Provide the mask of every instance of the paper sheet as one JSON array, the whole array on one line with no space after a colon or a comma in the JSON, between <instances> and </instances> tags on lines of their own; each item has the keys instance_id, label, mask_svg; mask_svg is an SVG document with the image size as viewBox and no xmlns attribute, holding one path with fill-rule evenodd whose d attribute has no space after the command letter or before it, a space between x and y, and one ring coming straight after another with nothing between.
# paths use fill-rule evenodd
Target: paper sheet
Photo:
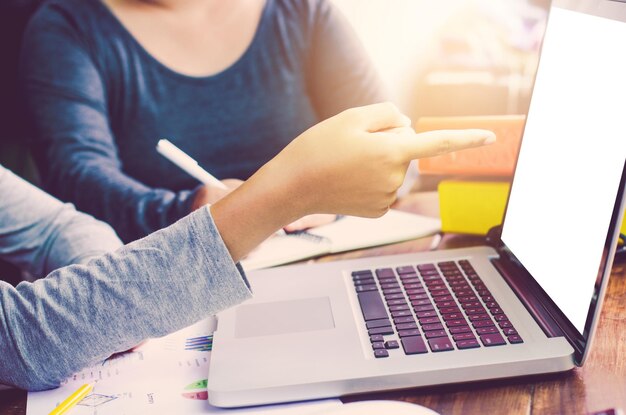
<instances>
[{"instance_id":1,"label":"paper sheet","mask_svg":"<svg viewBox=\"0 0 626 415\"><path fill-rule=\"evenodd\" d=\"M246 271L274 266L327 254L335 253L398 242L426 236L438 232L441 228L441 221L437 219L392 209L380 218L371 219L350 216L346 216L332 223L311 229L304 233L273 236L264 242L240 262Z\"/></svg>"},{"instance_id":2,"label":"paper sheet","mask_svg":"<svg viewBox=\"0 0 626 415\"><path fill-rule=\"evenodd\" d=\"M211 334L214 329L214 319L210 318L166 337L151 340L134 351L115 356L98 365L86 369L68 379L60 388L49 391L28 393L27 415L46 415L68 396L85 383L94 383L94 390L71 410L71 415L80 415L183 414L204 414L225 413L255 415L271 415L306 414L319 412L342 405L338 399L334 399L292 404L277 405L240 409L222 409L211 406L207 400L206 381L209 368L210 352L204 351L186 350L189 339Z\"/></svg>"}]
</instances>

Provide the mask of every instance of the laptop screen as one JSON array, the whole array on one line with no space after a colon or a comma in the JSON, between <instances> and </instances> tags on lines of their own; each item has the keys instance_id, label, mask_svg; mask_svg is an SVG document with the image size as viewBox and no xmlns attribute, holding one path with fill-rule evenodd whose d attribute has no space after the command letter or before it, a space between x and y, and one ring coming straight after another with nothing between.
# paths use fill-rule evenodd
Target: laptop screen
<instances>
[{"instance_id":1,"label":"laptop screen","mask_svg":"<svg viewBox=\"0 0 626 415\"><path fill-rule=\"evenodd\" d=\"M600 17L603 2L626 10L626 4L599 0L584 2L570 2L577 7L568 7L566 2L554 2L550 12L524 134L508 204L501 239L580 333L584 333L605 246L626 156L626 23L614 18ZM581 11L581 4L585 7L591 14Z\"/></svg>"}]
</instances>

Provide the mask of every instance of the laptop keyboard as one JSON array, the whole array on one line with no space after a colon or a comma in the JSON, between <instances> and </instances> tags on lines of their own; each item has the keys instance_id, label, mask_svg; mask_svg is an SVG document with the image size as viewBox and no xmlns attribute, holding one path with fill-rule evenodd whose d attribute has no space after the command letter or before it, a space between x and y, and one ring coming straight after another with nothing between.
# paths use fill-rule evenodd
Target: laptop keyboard
<instances>
[{"instance_id":1,"label":"laptop keyboard","mask_svg":"<svg viewBox=\"0 0 626 415\"><path fill-rule=\"evenodd\" d=\"M524 342L490 293L468 260L460 260L393 268L353 271L352 277L375 357L382 358L390 356L388 350L402 348L406 355L499 346Z\"/></svg>"}]
</instances>

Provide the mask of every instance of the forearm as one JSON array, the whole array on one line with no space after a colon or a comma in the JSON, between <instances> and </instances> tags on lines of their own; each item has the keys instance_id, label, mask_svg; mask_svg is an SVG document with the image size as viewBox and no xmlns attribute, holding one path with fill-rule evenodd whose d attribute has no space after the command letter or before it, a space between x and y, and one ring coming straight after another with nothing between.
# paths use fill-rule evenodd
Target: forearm
<instances>
[{"instance_id":1,"label":"forearm","mask_svg":"<svg viewBox=\"0 0 626 415\"><path fill-rule=\"evenodd\" d=\"M69 149L44 163L56 164L56 171L50 171L47 179L44 183L51 192L64 200L72 201L79 210L89 213L111 225L124 242L130 242L170 225L190 212L193 195L192 191L175 192L164 189L151 188L124 174L114 160L99 158L95 159L89 154L73 154Z\"/></svg>"},{"instance_id":2,"label":"forearm","mask_svg":"<svg viewBox=\"0 0 626 415\"><path fill-rule=\"evenodd\" d=\"M251 294L244 276L231 260L228 252L221 240L207 209L203 208L172 226L92 261L87 265L80 265L63 268L34 283L23 283L14 288L0 281L0 348L4 354L0 362L0 382L31 389L42 389L54 387L67 376L116 352L128 349L146 338L159 337L184 327L249 298Z\"/></svg>"},{"instance_id":3,"label":"forearm","mask_svg":"<svg viewBox=\"0 0 626 415\"><path fill-rule=\"evenodd\" d=\"M0 200L0 257L37 277L44 276L55 269L75 263L85 263L91 258L115 250L121 246L121 242L109 226L75 210L70 204L64 204L0 166L0 190L3 196Z\"/></svg>"},{"instance_id":4,"label":"forearm","mask_svg":"<svg viewBox=\"0 0 626 415\"><path fill-rule=\"evenodd\" d=\"M229 251L232 258L236 262L240 260L264 240L281 228L308 213L305 209L306 203L298 194L292 183L287 180L279 180L284 177L271 161L237 189L211 206L211 214L223 240Z\"/></svg>"}]
</instances>

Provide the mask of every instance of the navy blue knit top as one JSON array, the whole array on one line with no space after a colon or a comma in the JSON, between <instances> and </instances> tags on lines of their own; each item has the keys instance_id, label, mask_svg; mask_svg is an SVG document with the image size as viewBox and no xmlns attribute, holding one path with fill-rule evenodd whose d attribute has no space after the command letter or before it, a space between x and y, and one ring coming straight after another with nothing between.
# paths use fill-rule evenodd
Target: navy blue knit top
<instances>
[{"instance_id":1,"label":"navy blue knit top","mask_svg":"<svg viewBox=\"0 0 626 415\"><path fill-rule=\"evenodd\" d=\"M51 0L44 4L29 24L24 38L20 71L35 141L33 148L44 188L56 196L111 224L123 240L130 241L170 224L188 213L198 182L156 153L155 146L159 138L167 138L189 154L216 177L245 179L276 154L295 137L314 124L347 108L381 101L383 97L377 76L345 18L326 0L267 0L253 40L242 56L228 68L212 76L194 77L175 72L158 61L143 48L100 0Z\"/></svg>"}]
</instances>

